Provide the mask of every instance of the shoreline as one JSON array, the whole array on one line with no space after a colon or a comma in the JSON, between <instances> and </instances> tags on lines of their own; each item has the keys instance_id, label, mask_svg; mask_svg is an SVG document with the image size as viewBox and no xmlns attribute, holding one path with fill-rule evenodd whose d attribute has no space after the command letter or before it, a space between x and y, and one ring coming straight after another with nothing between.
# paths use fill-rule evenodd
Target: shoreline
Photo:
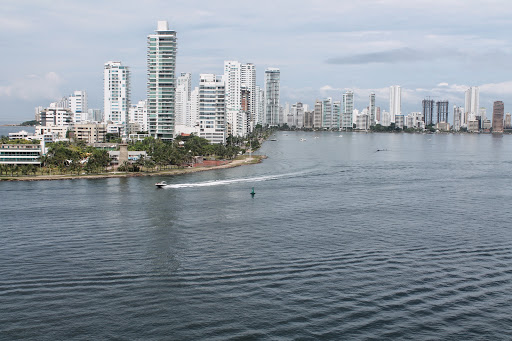
<instances>
[{"instance_id":1,"label":"shoreline","mask_svg":"<svg viewBox=\"0 0 512 341\"><path fill-rule=\"evenodd\" d=\"M28 176L0 176L0 182L5 181L42 181L63 180L86 179L122 178L154 176L173 176L206 171L230 168L246 165L261 163L263 159L268 158L264 155L254 155L251 157L245 155L240 158L235 159L228 163L223 165L206 167L180 168L176 169L148 172L139 172L127 173L129 172L110 173L75 175L68 174L64 175L50 175Z\"/></svg>"}]
</instances>

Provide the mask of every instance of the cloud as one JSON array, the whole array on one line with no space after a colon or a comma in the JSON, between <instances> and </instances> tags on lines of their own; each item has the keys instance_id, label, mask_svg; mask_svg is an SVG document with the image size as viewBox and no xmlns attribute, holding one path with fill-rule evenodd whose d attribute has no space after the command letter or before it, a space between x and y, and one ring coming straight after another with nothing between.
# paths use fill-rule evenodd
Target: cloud
<instances>
[{"instance_id":1,"label":"cloud","mask_svg":"<svg viewBox=\"0 0 512 341\"><path fill-rule=\"evenodd\" d=\"M44 75L28 75L21 79L19 79L8 85L4 86L0 86L0 98L3 97L26 100L43 99L55 99L62 96L59 86L63 83L62 79L56 72L49 72Z\"/></svg>"},{"instance_id":2,"label":"cloud","mask_svg":"<svg viewBox=\"0 0 512 341\"><path fill-rule=\"evenodd\" d=\"M326 60L326 63L331 64L337 64L341 65L379 63L390 63L411 62L423 60L425 59L425 54L417 50L409 48L399 48L386 51L369 53L357 54L349 56L330 58Z\"/></svg>"},{"instance_id":3,"label":"cloud","mask_svg":"<svg viewBox=\"0 0 512 341\"><path fill-rule=\"evenodd\" d=\"M512 95L512 81L504 81L506 82L484 84L479 86L480 93L486 93L494 95L507 96L508 96Z\"/></svg>"}]
</instances>

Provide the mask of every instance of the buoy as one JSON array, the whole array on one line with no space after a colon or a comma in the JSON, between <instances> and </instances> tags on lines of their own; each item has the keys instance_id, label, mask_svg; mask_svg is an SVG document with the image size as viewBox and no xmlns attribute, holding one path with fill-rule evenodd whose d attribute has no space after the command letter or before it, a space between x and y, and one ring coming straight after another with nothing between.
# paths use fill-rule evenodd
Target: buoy
<instances>
[{"instance_id":1,"label":"buoy","mask_svg":"<svg viewBox=\"0 0 512 341\"><path fill-rule=\"evenodd\" d=\"M253 198L255 194L254 187L252 187L252 192L250 193Z\"/></svg>"}]
</instances>

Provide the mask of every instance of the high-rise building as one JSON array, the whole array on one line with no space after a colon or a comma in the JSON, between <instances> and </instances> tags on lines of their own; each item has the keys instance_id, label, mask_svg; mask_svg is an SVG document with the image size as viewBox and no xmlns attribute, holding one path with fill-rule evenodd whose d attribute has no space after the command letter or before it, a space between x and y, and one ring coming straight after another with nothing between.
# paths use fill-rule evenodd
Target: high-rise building
<instances>
[{"instance_id":1,"label":"high-rise building","mask_svg":"<svg viewBox=\"0 0 512 341\"><path fill-rule=\"evenodd\" d=\"M504 103L501 101L495 101L493 105L493 111L492 128L492 132L495 133L503 133L504 115Z\"/></svg>"},{"instance_id":2,"label":"high-rise building","mask_svg":"<svg viewBox=\"0 0 512 341\"><path fill-rule=\"evenodd\" d=\"M332 99L330 96L329 98L325 98L322 102L322 128L327 129L331 129L332 127Z\"/></svg>"},{"instance_id":3,"label":"high-rise building","mask_svg":"<svg viewBox=\"0 0 512 341\"><path fill-rule=\"evenodd\" d=\"M191 73L182 73L177 79L175 103L175 125L185 125L189 126L190 122L190 108L191 86Z\"/></svg>"},{"instance_id":4,"label":"high-rise building","mask_svg":"<svg viewBox=\"0 0 512 341\"><path fill-rule=\"evenodd\" d=\"M353 91L348 91L344 92L342 101L343 103L343 109L341 123L341 128L345 129L348 128L353 128L353 122L354 100L354 95Z\"/></svg>"},{"instance_id":5,"label":"high-rise building","mask_svg":"<svg viewBox=\"0 0 512 341\"><path fill-rule=\"evenodd\" d=\"M260 86L256 86L255 107L256 116L255 120L256 120L255 124L264 124L265 120L265 109L264 90Z\"/></svg>"},{"instance_id":6,"label":"high-rise building","mask_svg":"<svg viewBox=\"0 0 512 341\"><path fill-rule=\"evenodd\" d=\"M227 127L228 133L237 136L244 136L253 129L256 121L256 72L254 64L250 63L246 64L242 64L237 61L224 61L224 79L226 91L226 109ZM246 99L246 110L242 110L242 91Z\"/></svg>"},{"instance_id":7,"label":"high-rise building","mask_svg":"<svg viewBox=\"0 0 512 341\"><path fill-rule=\"evenodd\" d=\"M369 122L370 126L374 126L376 123L376 114L375 97L375 93L371 92L369 96L369 105L368 109L369 113Z\"/></svg>"},{"instance_id":8,"label":"high-rise building","mask_svg":"<svg viewBox=\"0 0 512 341\"><path fill-rule=\"evenodd\" d=\"M128 115L130 103L130 73L129 68L118 61L110 61L104 64L104 122L120 125L126 125L129 119Z\"/></svg>"},{"instance_id":9,"label":"high-rise building","mask_svg":"<svg viewBox=\"0 0 512 341\"><path fill-rule=\"evenodd\" d=\"M504 129L511 129L512 127L512 118L510 113L506 113L505 115L504 124Z\"/></svg>"},{"instance_id":10,"label":"high-rise building","mask_svg":"<svg viewBox=\"0 0 512 341\"><path fill-rule=\"evenodd\" d=\"M342 106L341 101L334 101L332 107L332 121L331 128L333 129L337 129L337 131L340 127L340 121L342 110Z\"/></svg>"},{"instance_id":11,"label":"high-rise building","mask_svg":"<svg viewBox=\"0 0 512 341\"><path fill-rule=\"evenodd\" d=\"M247 92L248 96L248 108L250 128L249 132L253 130L255 125L257 124L256 111L257 111L256 106L257 97L256 88L256 70L255 65L251 63L241 64L241 87L245 88Z\"/></svg>"},{"instance_id":12,"label":"high-rise building","mask_svg":"<svg viewBox=\"0 0 512 341\"><path fill-rule=\"evenodd\" d=\"M444 122L447 123L448 121L448 114L449 102L447 101L438 101L436 102L437 112L437 121L436 123Z\"/></svg>"},{"instance_id":13,"label":"high-rise building","mask_svg":"<svg viewBox=\"0 0 512 341\"><path fill-rule=\"evenodd\" d=\"M322 101L320 100L316 100L314 107L313 127L317 129L322 128L322 120L323 114L322 110L323 108Z\"/></svg>"},{"instance_id":14,"label":"high-rise building","mask_svg":"<svg viewBox=\"0 0 512 341\"><path fill-rule=\"evenodd\" d=\"M392 86L390 86L390 110L389 112L391 116L391 122L395 122L395 116L401 114L401 90L400 86L396 85Z\"/></svg>"},{"instance_id":15,"label":"high-rise building","mask_svg":"<svg viewBox=\"0 0 512 341\"><path fill-rule=\"evenodd\" d=\"M199 87L195 87L193 91L191 93L190 114L190 122L187 121L187 126L194 127L198 125L199 111Z\"/></svg>"},{"instance_id":16,"label":"high-rise building","mask_svg":"<svg viewBox=\"0 0 512 341\"><path fill-rule=\"evenodd\" d=\"M177 39L176 32L169 29L168 21L158 21L157 29L154 34L147 35L147 90L149 129L149 134L155 138L159 138L165 140L172 140L174 135L175 115L175 99L176 85L175 76L177 45Z\"/></svg>"},{"instance_id":17,"label":"high-rise building","mask_svg":"<svg viewBox=\"0 0 512 341\"><path fill-rule=\"evenodd\" d=\"M280 106L280 70L277 68L266 68L265 73L265 124L269 126L277 126L283 122L279 122Z\"/></svg>"},{"instance_id":18,"label":"high-rise building","mask_svg":"<svg viewBox=\"0 0 512 341\"><path fill-rule=\"evenodd\" d=\"M425 122L425 126L432 125L434 124L433 120L434 106L434 100L430 99L424 99L422 102L422 111L424 122Z\"/></svg>"},{"instance_id":19,"label":"high-rise building","mask_svg":"<svg viewBox=\"0 0 512 341\"><path fill-rule=\"evenodd\" d=\"M461 124L464 113L464 108L456 106L454 106L453 109L454 114L453 115L453 130L455 131L459 131L461 127Z\"/></svg>"},{"instance_id":20,"label":"high-rise building","mask_svg":"<svg viewBox=\"0 0 512 341\"><path fill-rule=\"evenodd\" d=\"M69 107L71 111L72 111L74 115L73 119L75 123L79 123L87 120L88 105L87 94L85 91L74 91L69 97Z\"/></svg>"},{"instance_id":21,"label":"high-rise building","mask_svg":"<svg viewBox=\"0 0 512 341\"><path fill-rule=\"evenodd\" d=\"M474 121L478 115L479 105L479 87L471 87L465 91L465 110L463 118L461 125L466 127L470 121Z\"/></svg>"},{"instance_id":22,"label":"high-rise building","mask_svg":"<svg viewBox=\"0 0 512 341\"><path fill-rule=\"evenodd\" d=\"M391 122L391 117L390 113L384 110L381 114L381 125L386 127L390 126Z\"/></svg>"},{"instance_id":23,"label":"high-rise building","mask_svg":"<svg viewBox=\"0 0 512 341\"><path fill-rule=\"evenodd\" d=\"M223 77L212 74L200 74L199 91L199 136L205 138L211 143L226 143L226 128L225 105L225 87Z\"/></svg>"}]
</instances>

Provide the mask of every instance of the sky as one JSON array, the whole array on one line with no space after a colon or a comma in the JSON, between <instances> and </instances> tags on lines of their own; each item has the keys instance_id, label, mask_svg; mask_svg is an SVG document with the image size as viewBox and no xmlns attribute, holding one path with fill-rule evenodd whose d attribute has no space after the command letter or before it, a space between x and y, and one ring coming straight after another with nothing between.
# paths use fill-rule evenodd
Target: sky
<instances>
[{"instance_id":1,"label":"sky","mask_svg":"<svg viewBox=\"0 0 512 341\"><path fill-rule=\"evenodd\" d=\"M14 123L33 119L35 106L44 106L77 90L87 90L90 108L103 108L103 66L108 60L119 61L131 68L132 78L131 99L133 103L146 97L146 38L155 31L158 20L167 20L178 36L177 73L191 72L194 82L198 82L200 72L222 74L224 60L237 60L244 63L255 63L257 70L257 84L263 86L265 67L278 67L281 71L281 104L300 101L312 105L316 99L329 97L341 101L343 91L354 90L356 109L366 108L370 92L376 92L376 105L389 111L389 85L400 85L402 89L402 114L421 110L421 100L428 96L435 100L448 100L450 104L464 106L464 91L470 86L480 86L480 105L487 108L487 115L492 116L492 101L503 100L506 112L512 110L512 2L503 0L350 0L311 0L207 1L203 0L83 1L2 0L0 11L0 123Z\"/></svg>"}]
</instances>

